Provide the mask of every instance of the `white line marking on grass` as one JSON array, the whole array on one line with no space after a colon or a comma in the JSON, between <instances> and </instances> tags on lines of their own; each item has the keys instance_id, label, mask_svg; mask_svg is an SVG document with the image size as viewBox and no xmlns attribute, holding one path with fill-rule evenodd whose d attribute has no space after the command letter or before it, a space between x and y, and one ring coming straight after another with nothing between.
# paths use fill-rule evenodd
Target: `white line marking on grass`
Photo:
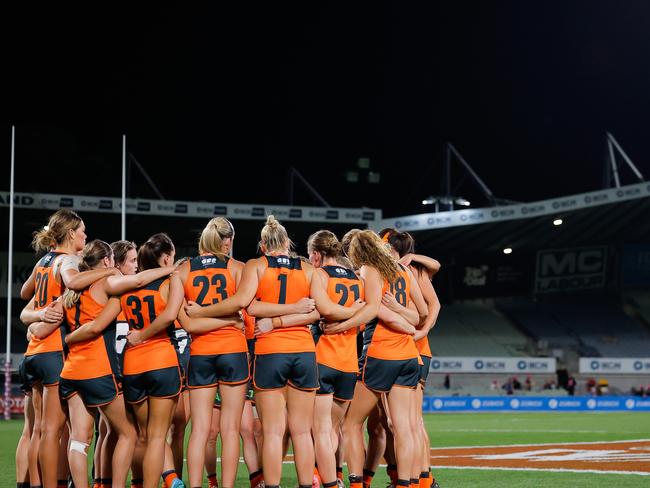
<instances>
[{"instance_id":1,"label":"white line marking on grass","mask_svg":"<svg viewBox=\"0 0 650 488\"><path fill-rule=\"evenodd\" d=\"M430 451L448 449L469 449L488 448L511 447L526 447L537 446L560 445L580 445L601 444L624 443L650 442L650 439L629 439L627 440L594 441L582 442L559 442L541 443L519 444L484 445L466 446L435 447L430 447Z\"/></svg>"},{"instance_id":2,"label":"white line marking on grass","mask_svg":"<svg viewBox=\"0 0 650 488\"><path fill-rule=\"evenodd\" d=\"M610 431L600 430L567 430L527 429L435 429L439 432L476 432L505 433L600 433L607 433Z\"/></svg>"},{"instance_id":3,"label":"white line marking on grass","mask_svg":"<svg viewBox=\"0 0 650 488\"><path fill-rule=\"evenodd\" d=\"M487 467L465 466L448 466L440 465L442 466L432 465L431 469L453 469L460 470L464 469L483 470L521 471L559 472L583 473L602 474L618 474L633 475L650 476L649 472L626 471L612 470L588 470L557 468L550 468L546 469L542 468L519 468L497 467Z\"/></svg>"}]
</instances>

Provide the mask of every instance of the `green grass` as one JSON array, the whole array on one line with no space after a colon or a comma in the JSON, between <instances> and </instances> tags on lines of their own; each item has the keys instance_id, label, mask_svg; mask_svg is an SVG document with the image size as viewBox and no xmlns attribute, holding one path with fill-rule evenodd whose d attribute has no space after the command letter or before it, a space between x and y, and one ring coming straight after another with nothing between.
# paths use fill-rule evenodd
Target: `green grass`
<instances>
[{"instance_id":1,"label":"green grass","mask_svg":"<svg viewBox=\"0 0 650 488\"><path fill-rule=\"evenodd\" d=\"M536 443L574 442L642 439L650 439L650 413L624 413L506 413L472 414L433 414L425 416L432 447L498 445ZM542 472L457 469L436 469L435 474L442 488L470 488L491 487L526 488L595 487L620 488L650 486L650 478L636 475L610 475L570 473L546 473ZM0 443L2 447L0 461L0 487L15 487L14 468L14 450L22 428L22 420L0 422ZM284 465L282 485L286 487L297 486L294 465ZM388 482L384 468L380 468L373 481L373 486L384 487ZM237 486L249 487L245 465L241 464L238 474Z\"/></svg>"}]
</instances>

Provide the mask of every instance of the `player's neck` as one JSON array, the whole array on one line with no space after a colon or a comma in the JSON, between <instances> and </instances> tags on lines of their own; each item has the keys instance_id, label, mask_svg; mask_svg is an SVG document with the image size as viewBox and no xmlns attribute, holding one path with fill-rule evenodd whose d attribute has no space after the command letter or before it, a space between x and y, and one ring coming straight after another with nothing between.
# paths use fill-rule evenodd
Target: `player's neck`
<instances>
[{"instance_id":1,"label":"player's neck","mask_svg":"<svg viewBox=\"0 0 650 488\"><path fill-rule=\"evenodd\" d=\"M266 255L271 256L288 256L289 254L289 250L287 249L283 249L285 250L281 250L271 251L267 252Z\"/></svg>"}]
</instances>

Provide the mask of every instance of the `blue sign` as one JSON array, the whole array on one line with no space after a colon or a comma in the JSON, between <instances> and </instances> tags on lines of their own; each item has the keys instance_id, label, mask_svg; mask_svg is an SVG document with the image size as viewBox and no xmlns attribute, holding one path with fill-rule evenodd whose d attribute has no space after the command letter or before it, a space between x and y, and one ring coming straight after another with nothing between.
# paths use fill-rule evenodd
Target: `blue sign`
<instances>
[{"instance_id":1,"label":"blue sign","mask_svg":"<svg viewBox=\"0 0 650 488\"><path fill-rule=\"evenodd\" d=\"M423 403L423 412L451 412L472 411L476 412L495 411L646 411L650 411L650 398L646 398L626 396L611 396L603 397L581 396L543 397L521 396L501 396L497 397L425 397Z\"/></svg>"}]
</instances>

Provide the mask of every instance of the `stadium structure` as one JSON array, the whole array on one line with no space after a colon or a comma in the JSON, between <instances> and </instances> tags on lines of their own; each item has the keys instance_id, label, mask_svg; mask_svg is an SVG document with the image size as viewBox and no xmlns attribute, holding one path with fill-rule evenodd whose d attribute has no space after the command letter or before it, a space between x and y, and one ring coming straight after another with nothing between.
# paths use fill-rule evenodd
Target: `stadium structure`
<instances>
[{"instance_id":1,"label":"stadium structure","mask_svg":"<svg viewBox=\"0 0 650 488\"><path fill-rule=\"evenodd\" d=\"M599 409L649 409L650 363L650 244L650 183L640 183L536 202L440 212L382 219L381 210L269 205L255 205L137 199L126 199L126 237L138 243L157 231L167 231L177 244L177 256L194 254L197 236L207 219L220 214L232 220L236 228L235 254L241 259L253 258L262 220L271 212L285 223L301 254L309 234L323 227L340 234L354 227L378 229L390 227L413 234L418 252L437 258L443 267L433 281L443 308L429 339L434 357L426 390L428 410L465 410L527 408ZM77 210L86 222L89 237L120 238L121 199L74 195L15 193L14 200L16 211L13 296L18 298L21 282L30 274L35 258L28 248L32 231L42 225L51 212L63 206ZM14 369L25 347L24 330L17 317L24 303L14 297L11 348ZM6 247L0 293L6 298ZM0 192L3 207L9 204L9 192ZM510 396L529 400L507 401ZM561 400L574 393L576 399ZM594 396L602 403L587 401Z\"/></svg>"}]
</instances>

